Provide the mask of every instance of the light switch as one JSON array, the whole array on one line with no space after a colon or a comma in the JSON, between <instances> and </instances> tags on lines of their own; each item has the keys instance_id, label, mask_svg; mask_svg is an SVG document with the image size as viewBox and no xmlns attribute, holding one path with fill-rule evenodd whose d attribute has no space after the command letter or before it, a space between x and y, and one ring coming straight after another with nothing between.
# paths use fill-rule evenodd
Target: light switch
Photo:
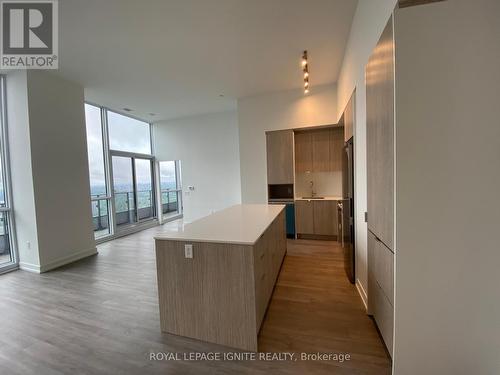
<instances>
[{"instance_id":1,"label":"light switch","mask_svg":"<svg viewBox=\"0 0 500 375\"><path fill-rule=\"evenodd\" d=\"M193 258L193 245L191 244L185 244L185 258Z\"/></svg>"}]
</instances>

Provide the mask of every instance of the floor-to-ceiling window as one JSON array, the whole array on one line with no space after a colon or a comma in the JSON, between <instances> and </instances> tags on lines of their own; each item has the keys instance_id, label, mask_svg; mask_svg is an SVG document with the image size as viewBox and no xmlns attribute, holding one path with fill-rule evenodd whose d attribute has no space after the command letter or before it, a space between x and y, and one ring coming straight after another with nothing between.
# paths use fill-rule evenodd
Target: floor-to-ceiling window
<instances>
[{"instance_id":1,"label":"floor-to-ceiling window","mask_svg":"<svg viewBox=\"0 0 500 375\"><path fill-rule=\"evenodd\" d=\"M159 164L160 188L161 196L161 209L163 218L167 218L175 216L182 212L182 191L180 175L180 161L161 161Z\"/></svg>"},{"instance_id":2,"label":"floor-to-ceiling window","mask_svg":"<svg viewBox=\"0 0 500 375\"><path fill-rule=\"evenodd\" d=\"M0 273L17 267L18 262L18 258L14 242L13 231L13 219L10 189L10 177L8 161L7 128L6 124L5 101L5 80L3 76L0 77L0 111L1 115L0 122Z\"/></svg>"},{"instance_id":3,"label":"floor-to-ceiling window","mask_svg":"<svg viewBox=\"0 0 500 375\"><path fill-rule=\"evenodd\" d=\"M89 104L85 104L85 109L89 166L89 170L91 197L91 202L93 226L96 239L108 236L112 233L111 217L110 216L111 196L107 176L107 159L104 145L106 137L103 125L101 108Z\"/></svg>"},{"instance_id":4,"label":"floor-to-ceiling window","mask_svg":"<svg viewBox=\"0 0 500 375\"><path fill-rule=\"evenodd\" d=\"M151 128L149 123L102 108L86 104L86 114L92 206L95 236L98 239L118 233L124 233L136 226L156 219L156 206L154 160L152 153Z\"/></svg>"}]
</instances>

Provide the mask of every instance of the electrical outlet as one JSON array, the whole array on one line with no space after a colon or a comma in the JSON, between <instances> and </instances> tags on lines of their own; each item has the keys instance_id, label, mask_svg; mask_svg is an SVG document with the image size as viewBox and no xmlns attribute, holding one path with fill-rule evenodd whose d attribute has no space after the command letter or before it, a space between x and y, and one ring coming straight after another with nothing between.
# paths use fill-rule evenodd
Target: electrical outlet
<instances>
[{"instance_id":1,"label":"electrical outlet","mask_svg":"<svg viewBox=\"0 0 500 375\"><path fill-rule=\"evenodd\" d=\"M185 258L189 258L192 259L193 257L193 245L191 244L185 244Z\"/></svg>"}]
</instances>

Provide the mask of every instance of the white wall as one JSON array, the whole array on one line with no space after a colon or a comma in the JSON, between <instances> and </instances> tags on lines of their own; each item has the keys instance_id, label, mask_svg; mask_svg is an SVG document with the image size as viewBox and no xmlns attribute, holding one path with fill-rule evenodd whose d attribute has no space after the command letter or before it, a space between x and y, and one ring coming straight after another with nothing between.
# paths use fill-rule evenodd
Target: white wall
<instances>
[{"instance_id":1,"label":"white wall","mask_svg":"<svg viewBox=\"0 0 500 375\"><path fill-rule=\"evenodd\" d=\"M396 256L395 341L394 365L396 374L500 374L500 293L500 247L498 237L500 226L500 108L499 104L500 68L500 2L496 0L455 0L399 10L395 19L396 41L396 195L397 252Z\"/></svg>"},{"instance_id":2,"label":"white wall","mask_svg":"<svg viewBox=\"0 0 500 375\"><path fill-rule=\"evenodd\" d=\"M192 221L216 211L241 202L240 169L240 164L238 142L238 125L236 112L224 112L190 117L154 123L155 155L159 161L177 160L181 161L183 193L184 217L185 221ZM191 193L187 191L187 186L194 186L195 190Z\"/></svg>"},{"instance_id":3,"label":"white wall","mask_svg":"<svg viewBox=\"0 0 500 375\"><path fill-rule=\"evenodd\" d=\"M240 99L238 101L238 114L241 180L242 201L246 203L267 203L267 176L265 131L302 127L333 124L337 123L337 97L335 84L317 87L311 87L309 94L305 96L302 89L264 94Z\"/></svg>"},{"instance_id":4,"label":"white wall","mask_svg":"<svg viewBox=\"0 0 500 375\"><path fill-rule=\"evenodd\" d=\"M355 98L355 116L354 139L355 161L355 223L356 231L355 235L356 251L356 281L361 295L366 301L367 295L367 225L364 220L364 213L367 209L367 182L366 159L366 90L364 73L366 64L398 0L359 0L351 28L338 81L338 100L339 118L342 113L354 89L356 89Z\"/></svg>"},{"instance_id":5,"label":"white wall","mask_svg":"<svg viewBox=\"0 0 500 375\"><path fill-rule=\"evenodd\" d=\"M89 181L84 112L83 87L42 71L12 72L7 77L7 94L10 144L15 218L21 268L41 272L96 253L91 217Z\"/></svg>"},{"instance_id":6,"label":"white wall","mask_svg":"<svg viewBox=\"0 0 500 375\"><path fill-rule=\"evenodd\" d=\"M14 209L15 232L21 265L39 271L40 263L37 228L36 222L35 199L32 172L30 137L28 106L27 71L15 71L8 74L6 80L7 121L12 189L12 205Z\"/></svg>"}]
</instances>

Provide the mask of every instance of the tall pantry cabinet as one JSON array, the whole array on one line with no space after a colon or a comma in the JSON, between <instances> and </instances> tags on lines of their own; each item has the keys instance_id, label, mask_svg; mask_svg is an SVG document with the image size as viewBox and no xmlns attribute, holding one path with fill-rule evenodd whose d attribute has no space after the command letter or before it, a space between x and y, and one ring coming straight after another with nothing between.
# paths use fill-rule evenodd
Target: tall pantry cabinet
<instances>
[{"instance_id":1,"label":"tall pantry cabinet","mask_svg":"<svg viewBox=\"0 0 500 375\"><path fill-rule=\"evenodd\" d=\"M393 281L394 273L394 174L395 167L394 156L394 135L395 131L394 112L394 98L395 94L394 77L394 48L393 21L391 16L368 62L365 72L366 89L367 163L368 251L368 313L373 315L388 350L392 357L393 347L393 333L394 311L393 303L394 289Z\"/></svg>"}]
</instances>

